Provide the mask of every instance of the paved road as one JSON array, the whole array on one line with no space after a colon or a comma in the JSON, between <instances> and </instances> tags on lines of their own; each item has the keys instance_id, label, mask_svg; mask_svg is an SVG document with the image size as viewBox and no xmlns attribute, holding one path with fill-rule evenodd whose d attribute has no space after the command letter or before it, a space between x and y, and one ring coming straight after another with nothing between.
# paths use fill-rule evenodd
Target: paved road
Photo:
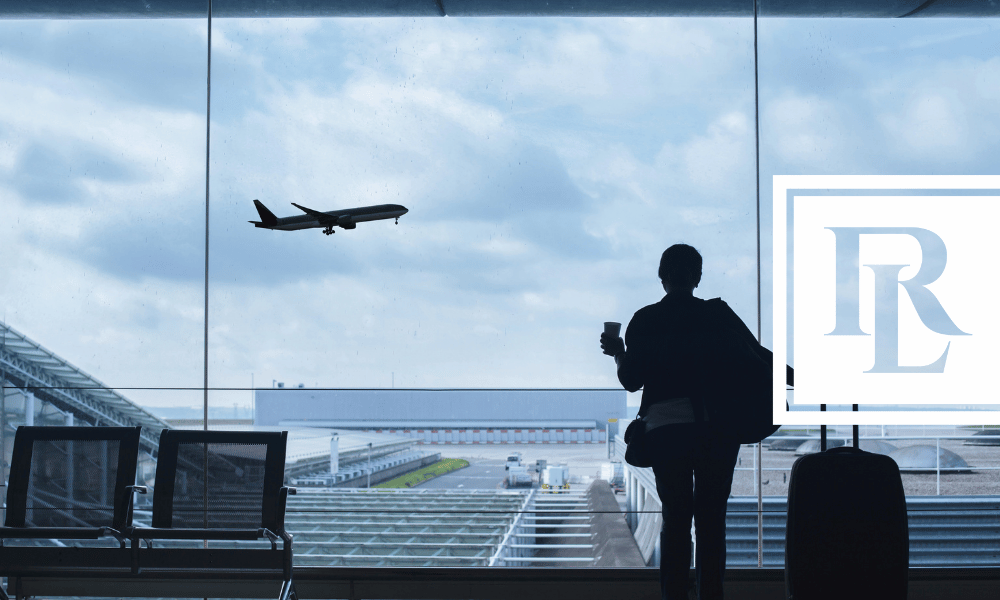
<instances>
[{"instance_id":1,"label":"paved road","mask_svg":"<svg viewBox=\"0 0 1000 600\"><path fill-rule=\"evenodd\" d=\"M419 485L416 489L496 489L503 479L505 472L503 464L498 461L486 461L474 462L470 461L470 466L433 479Z\"/></svg>"}]
</instances>

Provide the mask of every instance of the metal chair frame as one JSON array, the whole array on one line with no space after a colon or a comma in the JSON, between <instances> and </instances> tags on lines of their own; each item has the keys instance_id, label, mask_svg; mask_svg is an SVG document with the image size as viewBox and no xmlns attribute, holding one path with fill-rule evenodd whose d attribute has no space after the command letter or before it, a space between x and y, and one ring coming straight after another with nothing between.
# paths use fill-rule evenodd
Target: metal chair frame
<instances>
[{"instance_id":1,"label":"metal chair frame","mask_svg":"<svg viewBox=\"0 0 1000 600\"><path fill-rule=\"evenodd\" d=\"M5 526L0 527L0 576L8 576L8 585L13 584L16 598L21 598L21 578L26 577L79 575L98 571L128 573L131 569L130 553L125 544L131 527L133 492L145 493L145 487L134 485L141 427L49 427L21 426L16 430L7 493ZM31 468L35 441L115 441L119 442L115 485L111 502L113 513L110 525L70 527L41 527L27 524L29 487L32 480ZM110 536L119 542L119 548L25 547L4 546L3 539L56 540L95 540ZM0 587L0 600L8 600L7 592Z\"/></svg>"},{"instance_id":2,"label":"metal chair frame","mask_svg":"<svg viewBox=\"0 0 1000 600\"><path fill-rule=\"evenodd\" d=\"M283 485L287 432L252 432L177 430L163 430L160 437L153 502L152 527L132 527L128 533L132 543L134 572L142 579L187 578L204 580L213 579L282 581L278 600L296 598L292 574L292 536L284 529L284 517L288 494L295 494L295 489ZM227 444L266 445L266 452L260 524L257 528L173 527L176 476L180 444ZM271 549L168 548L152 547L155 540L251 541L264 539L270 541ZM280 551L277 546L279 539L283 543ZM146 547L142 548L141 540L146 540ZM206 497L206 508L212 498Z\"/></svg>"}]
</instances>

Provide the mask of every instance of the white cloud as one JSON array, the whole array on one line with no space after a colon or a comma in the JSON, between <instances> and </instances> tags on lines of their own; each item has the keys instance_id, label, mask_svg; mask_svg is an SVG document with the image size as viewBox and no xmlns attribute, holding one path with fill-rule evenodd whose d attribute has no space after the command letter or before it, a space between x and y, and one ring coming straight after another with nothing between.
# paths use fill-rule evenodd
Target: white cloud
<instances>
[{"instance_id":1,"label":"white cloud","mask_svg":"<svg viewBox=\"0 0 1000 600\"><path fill-rule=\"evenodd\" d=\"M615 386L614 370L595 342L602 320L623 320L662 294L655 273L660 251L681 240L700 247L707 261L701 294L724 297L748 320L755 312L752 42L749 20L627 19L552 19L300 20L221 21L213 35L212 288L210 322L211 385L240 386L273 378L312 385L375 386L400 386ZM163 59L144 78L64 69L60 60L6 52L0 66L6 109L0 116L0 192L6 210L0 296L12 325L113 385L200 385L204 144L202 47L184 68L191 78L167 102L151 91L172 63ZM762 150L766 170L825 172L895 170L947 155L956 169L984 163L997 138L998 58L939 60L931 69L866 67L832 46L823 65L848 61L855 78L850 94L819 91L808 77L763 81ZM291 200L320 210L382 202L403 203L411 209L398 226L373 222L328 238L317 231L267 232L251 228L252 198L260 198L280 215L292 214ZM62 189L76 193L56 208L24 190L41 189L45 179L23 182L16 172L26 157L105 168L101 176L68 176ZM132 41L128 23L119 23L123 35L110 50L161 53L170 35L197 40L205 27L187 22ZM61 22L34 25L53 43L106 25ZM806 73L811 55L778 39L763 47ZM74 51L97 66L101 47L79 46ZM149 393L150 403L173 403L166 395Z\"/></svg>"},{"instance_id":2,"label":"white cloud","mask_svg":"<svg viewBox=\"0 0 1000 600\"><path fill-rule=\"evenodd\" d=\"M841 107L833 101L815 96L789 92L766 105L762 120L762 136L768 150L772 152L784 163L800 168L842 169L850 162L848 157L843 155L842 141L853 133L849 125L840 116Z\"/></svg>"},{"instance_id":3,"label":"white cloud","mask_svg":"<svg viewBox=\"0 0 1000 600\"><path fill-rule=\"evenodd\" d=\"M967 152L967 127L961 109L954 100L940 93L927 93L909 98L899 114L882 114L882 122L890 139L894 141L894 151L906 154L929 157L944 152Z\"/></svg>"},{"instance_id":4,"label":"white cloud","mask_svg":"<svg viewBox=\"0 0 1000 600\"><path fill-rule=\"evenodd\" d=\"M84 264L40 250L35 246L30 254L13 255L17 262L5 268L3 291L0 298L8 324L112 387L172 387L199 386L201 382L202 298L198 289L160 281L126 285ZM165 392L148 396L163 398Z\"/></svg>"},{"instance_id":5,"label":"white cloud","mask_svg":"<svg viewBox=\"0 0 1000 600\"><path fill-rule=\"evenodd\" d=\"M1000 132L1000 115L996 110L996 100L1000 98L1000 58L994 56L985 60L968 57L952 60L940 60L922 69L907 70L876 86L872 95L874 110L885 132L889 149L895 156L941 164L942 169L966 163L982 163L985 156L996 151L997 136Z\"/></svg>"}]
</instances>

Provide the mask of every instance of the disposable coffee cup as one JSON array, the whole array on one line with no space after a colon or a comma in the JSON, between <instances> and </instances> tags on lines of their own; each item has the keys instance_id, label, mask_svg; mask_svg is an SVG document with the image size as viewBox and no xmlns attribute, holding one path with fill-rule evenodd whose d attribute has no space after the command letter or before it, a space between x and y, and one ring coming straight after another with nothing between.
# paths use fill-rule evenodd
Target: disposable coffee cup
<instances>
[{"instance_id":1,"label":"disposable coffee cup","mask_svg":"<svg viewBox=\"0 0 1000 600\"><path fill-rule=\"evenodd\" d=\"M615 322L604 322L604 333L609 336L615 338L620 337L621 323Z\"/></svg>"}]
</instances>

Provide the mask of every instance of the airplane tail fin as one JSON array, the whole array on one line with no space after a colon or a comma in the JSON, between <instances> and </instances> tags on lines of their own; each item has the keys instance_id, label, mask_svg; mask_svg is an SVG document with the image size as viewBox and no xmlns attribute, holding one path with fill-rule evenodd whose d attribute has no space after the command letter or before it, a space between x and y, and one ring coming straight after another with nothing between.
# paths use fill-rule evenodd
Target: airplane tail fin
<instances>
[{"instance_id":1,"label":"airplane tail fin","mask_svg":"<svg viewBox=\"0 0 1000 600\"><path fill-rule=\"evenodd\" d=\"M271 227L277 224L277 218L267 207L262 204L259 200L255 199L253 201L261 219L261 226L266 227Z\"/></svg>"}]
</instances>

